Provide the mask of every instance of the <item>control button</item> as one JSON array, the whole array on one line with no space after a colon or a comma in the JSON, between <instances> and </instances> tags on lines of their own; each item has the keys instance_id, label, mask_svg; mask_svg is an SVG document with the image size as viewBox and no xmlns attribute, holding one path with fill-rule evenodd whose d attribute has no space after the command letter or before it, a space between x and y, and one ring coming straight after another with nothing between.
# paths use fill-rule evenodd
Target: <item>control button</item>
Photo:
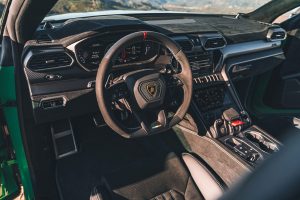
<instances>
[{"instance_id":1,"label":"control button","mask_svg":"<svg viewBox=\"0 0 300 200\"><path fill-rule=\"evenodd\" d=\"M212 81L212 77L210 76L208 76L208 81L211 82Z\"/></svg>"},{"instance_id":2,"label":"control button","mask_svg":"<svg viewBox=\"0 0 300 200\"><path fill-rule=\"evenodd\" d=\"M245 124L246 123L240 120L235 120L231 122L231 125L234 127L240 126Z\"/></svg>"},{"instance_id":3,"label":"control button","mask_svg":"<svg viewBox=\"0 0 300 200\"><path fill-rule=\"evenodd\" d=\"M88 88L94 88L95 87L95 83L96 81L95 80L93 81L88 82L87 87Z\"/></svg>"},{"instance_id":4,"label":"control button","mask_svg":"<svg viewBox=\"0 0 300 200\"><path fill-rule=\"evenodd\" d=\"M112 99L113 101L117 100L117 96L119 96L115 93L112 94Z\"/></svg>"},{"instance_id":5,"label":"control button","mask_svg":"<svg viewBox=\"0 0 300 200\"><path fill-rule=\"evenodd\" d=\"M209 76L204 76L205 79L208 84L209 81Z\"/></svg>"},{"instance_id":6,"label":"control button","mask_svg":"<svg viewBox=\"0 0 300 200\"><path fill-rule=\"evenodd\" d=\"M55 98L42 99L40 105L43 109L50 109L60 107L62 107L66 105L66 99L63 97L53 97Z\"/></svg>"},{"instance_id":7,"label":"control button","mask_svg":"<svg viewBox=\"0 0 300 200\"><path fill-rule=\"evenodd\" d=\"M258 153L252 153L251 155L247 157L247 160L251 162L256 162L254 161L258 160L259 156L260 157Z\"/></svg>"},{"instance_id":8,"label":"control button","mask_svg":"<svg viewBox=\"0 0 300 200\"><path fill-rule=\"evenodd\" d=\"M199 77L197 78L199 83L202 83L201 78Z\"/></svg>"},{"instance_id":9,"label":"control button","mask_svg":"<svg viewBox=\"0 0 300 200\"><path fill-rule=\"evenodd\" d=\"M212 81L216 81L215 77L216 76L212 75L210 76Z\"/></svg>"},{"instance_id":10,"label":"control button","mask_svg":"<svg viewBox=\"0 0 300 200\"><path fill-rule=\"evenodd\" d=\"M58 80L62 79L62 76L57 74L49 74L45 76L45 79L53 81L51 80Z\"/></svg>"}]
</instances>

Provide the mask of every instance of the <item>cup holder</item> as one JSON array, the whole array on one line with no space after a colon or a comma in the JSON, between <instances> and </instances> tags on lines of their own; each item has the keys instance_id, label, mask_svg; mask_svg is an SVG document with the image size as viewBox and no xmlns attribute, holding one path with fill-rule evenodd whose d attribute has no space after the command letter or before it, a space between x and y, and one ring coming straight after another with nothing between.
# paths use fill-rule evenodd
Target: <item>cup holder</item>
<instances>
[{"instance_id":1,"label":"cup holder","mask_svg":"<svg viewBox=\"0 0 300 200\"><path fill-rule=\"evenodd\" d=\"M248 131L250 132L245 132L244 134L247 139L256 144L260 147L260 149L266 152L271 154L272 153L279 151L278 145L274 143L267 138L262 135L261 133L254 131Z\"/></svg>"}]
</instances>

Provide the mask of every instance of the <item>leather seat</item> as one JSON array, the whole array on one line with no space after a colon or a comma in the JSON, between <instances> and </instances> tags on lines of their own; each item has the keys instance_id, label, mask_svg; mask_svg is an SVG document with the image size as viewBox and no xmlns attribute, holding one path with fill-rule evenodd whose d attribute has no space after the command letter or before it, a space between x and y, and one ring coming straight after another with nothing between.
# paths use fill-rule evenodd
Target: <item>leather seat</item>
<instances>
[{"instance_id":1,"label":"leather seat","mask_svg":"<svg viewBox=\"0 0 300 200\"><path fill-rule=\"evenodd\" d=\"M200 191L206 200L210 200L219 198L223 193L224 189L221 184L212 173L205 165L205 164L190 154L183 154L183 159L195 183L197 187Z\"/></svg>"},{"instance_id":2,"label":"leather seat","mask_svg":"<svg viewBox=\"0 0 300 200\"><path fill-rule=\"evenodd\" d=\"M163 159L148 159L131 164L118 170L104 176L101 185L94 188L91 193L90 200L117 200L121 199L146 200L202 200L200 199L211 200L218 199L223 193L224 189L224 185L202 160L196 158L192 155L188 153L184 153L181 159L172 153Z\"/></svg>"}]
</instances>

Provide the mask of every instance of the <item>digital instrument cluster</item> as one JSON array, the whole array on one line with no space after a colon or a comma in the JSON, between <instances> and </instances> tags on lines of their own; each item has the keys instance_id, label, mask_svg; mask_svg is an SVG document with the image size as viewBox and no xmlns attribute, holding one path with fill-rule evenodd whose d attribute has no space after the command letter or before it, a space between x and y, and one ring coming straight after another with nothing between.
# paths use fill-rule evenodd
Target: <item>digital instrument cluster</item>
<instances>
[{"instance_id":1,"label":"digital instrument cluster","mask_svg":"<svg viewBox=\"0 0 300 200\"><path fill-rule=\"evenodd\" d=\"M105 40L101 39L104 37L93 37L95 38L90 38L83 41L79 43L75 46L76 58L79 64L86 69L90 71L97 70L101 61L105 54L116 41L122 37L117 37L109 38L105 37ZM122 49L118 56L117 56L113 62L113 65L117 67L118 66L133 65L143 64L151 61L158 56L159 50L159 44L149 41L142 41L144 42L139 42L126 47Z\"/></svg>"}]
</instances>

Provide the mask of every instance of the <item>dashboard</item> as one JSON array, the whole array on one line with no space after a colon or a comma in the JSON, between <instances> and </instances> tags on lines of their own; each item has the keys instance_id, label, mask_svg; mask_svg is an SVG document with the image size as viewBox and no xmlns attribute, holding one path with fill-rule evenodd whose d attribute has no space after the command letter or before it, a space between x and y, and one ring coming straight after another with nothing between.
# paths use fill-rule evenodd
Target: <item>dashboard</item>
<instances>
[{"instance_id":1,"label":"dashboard","mask_svg":"<svg viewBox=\"0 0 300 200\"><path fill-rule=\"evenodd\" d=\"M167 35L175 41L185 53L190 63L193 75L194 93L198 95L195 100L199 101L203 110L208 111L217 107L225 101L219 98L225 98L223 87L234 79L243 78L261 73L274 67L284 59L281 43L285 38L285 31L278 26L260 23L245 19L238 19L228 16L194 15L178 14L169 14L153 15L149 14L128 16L124 15L100 16L78 19L66 20L42 23L38 28L34 39L26 43L23 54L23 61L24 71L30 91L33 113L37 123L44 123L59 119L69 118L73 116L98 112L94 89L96 73L100 62L107 51L114 43L127 34L138 31L156 31ZM132 44L122 49L114 59L112 63L112 68L116 74L139 68L154 68L167 72L180 72L180 65L166 48L152 40ZM270 33L283 36L279 38L271 38ZM52 23L51 26L45 26L45 23ZM48 30L43 27L53 27Z\"/></svg>"}]
</instances>

